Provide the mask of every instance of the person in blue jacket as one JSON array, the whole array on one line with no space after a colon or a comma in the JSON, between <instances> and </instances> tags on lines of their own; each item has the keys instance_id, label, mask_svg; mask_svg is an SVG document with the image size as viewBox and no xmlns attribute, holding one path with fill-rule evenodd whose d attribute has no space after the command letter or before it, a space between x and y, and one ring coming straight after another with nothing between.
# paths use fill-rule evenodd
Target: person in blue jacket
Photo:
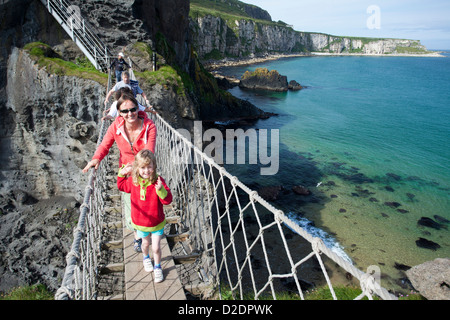
<instances>
[{"instance_id":1,"label":"person in blue jacket","mask_svg":"<svg viewBox=\"0 0 450 320\"><path fill-rule=\"evenodd\" d=\"M126 62L124 59L124 55L121 51L118 55L118 56L112 63L111 62L110 69L114 68L115 72L116 80L116 82L120 82L122 79L122 73L125 69L125 67L130 68L130 67Z\"/></svg>"}]
</instances>

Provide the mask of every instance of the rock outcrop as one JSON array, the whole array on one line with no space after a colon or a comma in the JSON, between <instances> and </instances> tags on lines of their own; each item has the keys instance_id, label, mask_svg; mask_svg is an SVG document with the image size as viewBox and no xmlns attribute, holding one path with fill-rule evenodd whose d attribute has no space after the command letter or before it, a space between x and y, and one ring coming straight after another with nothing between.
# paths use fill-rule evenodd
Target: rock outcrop
<instances>
[{"instance_id":1,"label":"rock outcrop","mask_svg":"<svg viewBox=\"0 0 450 320\"><path fill-rule=\"evenodd\" d=\"M241 88L261 90L280 91L288 91L288 84L287 77L281 75L275 70L270 71L265 68L258 68L253 72L246 71L242 77L239 85Z\"/></svg>"},{"instance_id":2,"label":"rock outcrop","mask_svg":"<svg viewBox=\"0 0 450 320\"><path fill-rule=\"evenodd\" d=\"M295 80L287 81L287 77L279 74L278 71L274 70L269 71L267 68L256 68L254 72L246 71L243 75L239 83L239 87L247 89L259 90L263 90L283 92L290 90L296 91L302 89L302 86L297 82Z\"/></svg>"},{"instance_id":3,"label":"rock outcrop","mask_svg":"<svg viewBox=\"0 0 450 320\"><path fill-rule=\"evenodd\" d=\"M417 266L415 266L406 271L406 275L415 289L426 298L430 300L450 300L450 259L446 258L439 258L432 261L429 261Z\"/></svg>"}]
</instances>

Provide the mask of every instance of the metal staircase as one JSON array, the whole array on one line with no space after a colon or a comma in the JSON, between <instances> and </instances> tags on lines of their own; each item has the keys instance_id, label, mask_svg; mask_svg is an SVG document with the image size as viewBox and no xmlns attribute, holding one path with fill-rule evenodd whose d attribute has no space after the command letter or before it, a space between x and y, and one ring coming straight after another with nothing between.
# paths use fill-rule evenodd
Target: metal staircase
<instances>
[{"instance_id":1,"label":"metal staircase","mask_svg":"<svg viewBox=\"0 0 450 320\"><path fill-rule=\"evenodd\" d=\"M95 67L97 69L106 72L109 67L111 54L107 46L98 38L96 34L92 32L93 28L86 20L81 17L80 11L79 7L71 4L64 0L41 0L41 1L52 15L82 51Z\"/></svg>"}]
</instances>

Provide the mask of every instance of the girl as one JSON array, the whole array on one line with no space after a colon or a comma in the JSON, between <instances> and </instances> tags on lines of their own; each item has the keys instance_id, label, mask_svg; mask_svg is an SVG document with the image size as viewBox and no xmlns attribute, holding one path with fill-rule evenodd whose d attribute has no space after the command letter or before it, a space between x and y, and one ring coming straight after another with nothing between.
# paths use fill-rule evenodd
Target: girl
<instances>
[{"instance_id":1,"label":"girl","mask_svg":"<svg viewBox=\"0 0 450 320\"><path fill-rule=\"evenodd\" d=\"M137 234L142 240L143 263L145 271L150 272L154 270L155 278L155 282L160 282L164 280L161 265L161 256L160 241L163 235L164 227L166 223L163 206L172 203L172 194L164 179L156 174L156 159L153 153L149 150L143 149L136 155L133 165L128 164L120 168L117 183L119 190L131 194L131 218L133 227L137 230ZM154 269L149 255L150 235L151 235L152 248L155 266ZM131 173L130 177L125 176Z\"/></svg>"}]
</instances>

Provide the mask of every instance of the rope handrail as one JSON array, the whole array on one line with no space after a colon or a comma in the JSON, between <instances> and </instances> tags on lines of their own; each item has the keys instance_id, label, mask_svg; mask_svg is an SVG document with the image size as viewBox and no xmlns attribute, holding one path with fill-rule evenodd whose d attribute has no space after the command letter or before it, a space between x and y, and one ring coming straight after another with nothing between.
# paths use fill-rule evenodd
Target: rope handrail
<instances>
[{"instance_id":1,"label":"rope handrail","mask_svg":"<svg viewBox=\"0 0 450 320\"><path fill-rule=\"evenodd\" d=\"M100 255L100 246L102 227L102 218L104 214L104 208L103 204L107 189L106 182L108 159L108 155L100 164L98 169L92 168L90 171L88 182L85 188L84 200L80 208L80 213L77 226L72 234L74 234L71 249L65 258L67 264L61 285L55 295L55 300L90 300L96 298L97 290L97 277L99 265L97 259ZM97 142L97 147L99 146L108 127L105 121L102 121ZM108 75L107 93L112 85L111 71ZM101 118L101 110L98 118Z\"/></svg>"}]
</instances>

